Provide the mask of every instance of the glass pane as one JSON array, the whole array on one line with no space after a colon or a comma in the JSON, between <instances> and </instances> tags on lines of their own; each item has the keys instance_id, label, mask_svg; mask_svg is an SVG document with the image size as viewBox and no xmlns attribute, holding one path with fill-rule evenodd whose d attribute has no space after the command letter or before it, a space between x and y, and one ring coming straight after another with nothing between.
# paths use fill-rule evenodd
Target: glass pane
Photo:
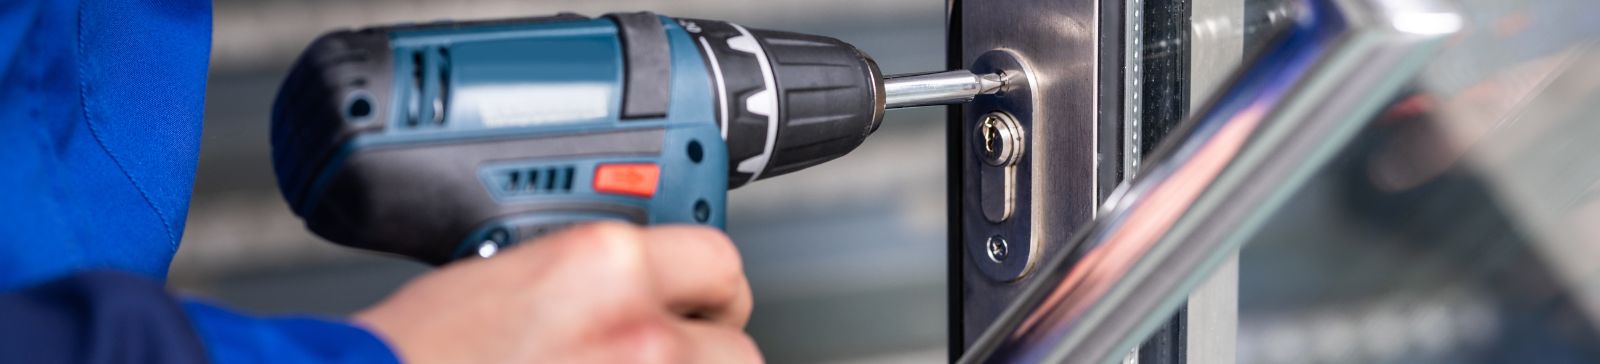
<instances>
[{"instance_id":1,"label":"glass pane","mask_svg":"<svg viewBox=\"0 0 1600 364\"><path fill-rule=\"evenodd\" d=\"M1126 70L1126 103L1125 121L1138 129L1138 155L1149 155L1175 127L1219 91L1249 55L1257 53L1271 40L1271 35L1294 21L1293 0L1136 0L1129 14L1130 24L1126 31L1131 51Z\"/></svg>"},{"instance_id":2,"label":"glass pane","mask_svg":"<svg viewBox=\"0 0 1600 364\"><path fill-rule=\"evenodd\" d=\"M1241 257L1238 359L1244 363L1366 362L1385 363L1539 362L1600 362L1600 264L1600 207L1594 196L1600 192L1600 124L1594 117L1600 113L1600 53L1595 46L1600 30L1600 5L1591 1L1545 1L1470 0L1457 2L1466 16L1467 28L1376 118L1301 190L1247 244Z\"/></svg>"}]
</instances>

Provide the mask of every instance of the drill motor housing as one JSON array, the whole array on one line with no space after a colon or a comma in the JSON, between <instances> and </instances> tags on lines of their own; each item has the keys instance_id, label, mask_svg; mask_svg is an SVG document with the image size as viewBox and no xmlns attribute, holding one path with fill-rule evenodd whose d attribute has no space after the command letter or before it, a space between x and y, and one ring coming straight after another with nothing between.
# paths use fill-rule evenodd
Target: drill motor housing
<instances>
[{"instance_id":1,"label":"drill motor housing","mask_svg":"<svg viewBox=\"0 0 1600 364\"><path fill-rule=\"evenodd\" d=\"M626 13L594 18L565 14L550 17L378 27L325 34L308 47L286 78L273 109L272 140L274 167L283 197L314 233L342 245L403 255L434 264L480 255L578 222L618 219L641 224L682 223L724 226L727 191L751 181L788 173L837 158L858 146L881 123L884 96L881 74L871 58L833 38L744 28L727 22L668 18L648 13Z\"/></svg>"}]
</instances>

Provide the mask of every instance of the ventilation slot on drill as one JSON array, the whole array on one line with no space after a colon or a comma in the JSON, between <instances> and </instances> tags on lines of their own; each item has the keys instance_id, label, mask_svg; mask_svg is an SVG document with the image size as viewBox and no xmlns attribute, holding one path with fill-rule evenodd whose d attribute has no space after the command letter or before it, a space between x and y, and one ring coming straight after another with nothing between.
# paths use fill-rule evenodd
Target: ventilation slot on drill
<instances>
[{"instance_id":1,"label":"ventilation slot on drill","mask_svg":"<svg viewBox=\"0 0 1600 364\"><path fill-rule=\"evenodd\" d=\"M406 126L412 128L419 126L422 112L420 101L424 88L425 57L423 52L416 51L411 53L411 78L408 91L406 106Z\"/></svg>"},{"instance_id":2,"label":"ventilation slot on drill","mask_svg":"<svg viewBox=\"0 0 1600 364\"><path fill-rule=\"evenodd\" d=\"M451 56L448 47L430 47L412 51L410 56L411 68L406 100L406 115L405 124L406 128L414 129L428 127L442 127L447 121L449 112L451 92Z\"/></svg>"},{"instance_id":3,"label":"ventilation slot on drill","mask_svg":"<svg viewBox=\"0 0 1600 364\"><path fill-rule=\"evenodd\" d=\"M450 82L451 76L451 61L449 48L441 47L437 50L438 59L436 75L437 91L433 96L434 114L432 119L435 125L442 126L447 120L449 113L451 90Z\"/></svg>"},{"instance_id":4,"label":"ventilation slot on drill","mask_svg":"<svg viewBox=\"0 0 1600 364\"><path fill-rule=\"evenodd\" d=\"M533 195L564 194L572 192L573 188L576 169L574 166L543 166L535 167L511 168L502 172L499 185L506 194L512 196Z\"/></svg>"}]
</instances>

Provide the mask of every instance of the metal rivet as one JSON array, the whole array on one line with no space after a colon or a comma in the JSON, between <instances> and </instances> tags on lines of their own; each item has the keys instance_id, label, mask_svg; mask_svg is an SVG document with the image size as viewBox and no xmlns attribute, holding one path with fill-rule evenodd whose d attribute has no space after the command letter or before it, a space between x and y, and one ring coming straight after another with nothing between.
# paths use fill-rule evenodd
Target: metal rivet
<instances>
[{"instance_id":1,"label":"metal rivet","mask_svg":"<svg viewBox=\"0 0 1600 364\"><path fill-rule=\"evenodd\" d=\"M1008 242L1002 237L997 235L989 238L986 244L986 248L989 258L996 263L1003 263L1009 253L1009 249Z\"/></svg>"}]
</instances>

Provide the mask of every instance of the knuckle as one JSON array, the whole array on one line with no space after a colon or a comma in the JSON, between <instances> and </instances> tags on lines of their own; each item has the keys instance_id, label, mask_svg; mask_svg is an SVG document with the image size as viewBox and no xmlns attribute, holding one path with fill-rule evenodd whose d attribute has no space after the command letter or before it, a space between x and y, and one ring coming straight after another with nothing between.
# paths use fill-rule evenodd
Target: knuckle
<instances>
[{"instance_id":1,"label":"knuckle","mask_svg":"<svg viewBox=\"0 0 1600 364\"><path fill-rule=\"evenodd\" d=\"M741 278L737 284L737 290L735 299L737 300L736 304L742 308L736 313L742 320L748 320L753 311L754 301L753 292L748 281Z\"/></svg>"},{"instance_id":2,"label":"knuckle","mask_svg":"<svg viewBox=\"0 0 1600 364\"><path fill-rule=\"evenodd\" d=\"M720 244L719 255L719 261L723 262L727 270L741 283L743 283L744 274L742 257L737 248L732 243Z\"/></svg>"},{"instance_id":3,"label":"knuckle","mask_svg":"<svg viewBox=\"0 0 1600 364\"><path fill-rule=\"evenodd\" d=\"M616 222L595 222L575 226L541 239L534 244L536 253L522 253L528 259L523 266L537 266L565 279L604 283L609 289L597 290L607 292L634 292L645 276L646 264L638 226ZM539 280L556 278L541 276L528 278Z\"/></svg>"},{"instance_id":4,"label":"knuckle","mask_svg":"<svg viewBox=\"0 0 1600 364\"><path fill-rule=\"evenodd\" d=\"M738 294L749 291L749 283L742 266L742 259L738 252L731 244L727 244L718 257L716 264L721 265L722 278L722 282L725 287L729 287L734 294Z\"/></svg>"},{"instance_id":5,"label":"knuckle","mask_svg":"<svg viewBox=\"0 0 1600 364\"><path fill-rule=\"evenodd\" d=\"M564 234L571 240L579 240L588 243L597 243L620 242L630 240L630 236L637 235L638 228L629 224L610 221L598 221L572 227Z\"/></svg>"},{"instance_id":6,"label":"knuckle","mask_svg":"<svg viewBox=\"0 0 1600 364\"><path fill-rule=\"evenodd\" d=\"M641 254L642 247L639 243L639 235L638 228L628 224L612 222L599 222L588 224L573 228L561 242L581 251L596 255L592 257L601 261L623 263L623 267L629 267L630 263L635 263L639 260L637 256Z\"/></svg>"},{"instance_id":7,"label":"knuckle","mask_svg":"<svg viewBox=\"0 0 1600 364\"><path fill-rule=\"evenodd\" d=\"M727 235L715 229L697 226L686 230L684 236L695 241L704 246L712 264L716 264L719 269L741 277L743 272L742 259L738 248Z\"/></svg>"},{"instance_id":8,"label":"knuckle","mask_svg":"<svg viewBox=\"0 0 1600 364\"><path fill-rule=\"evenodd\" d=\"M747 279L741 274L730 274L725 276L719 281L715 291L716 296L714 298L721 302L735 303L746 295L749 290Z\"/></svg>"},{"instance_id":9,"label":"knuckle","mask_svg":"<svg viewBox=\"0 0 1600 364\"><path fill-rule=\"evenodd\" d=\"M715 255L719 261L723 261L736 271L742 271L742 261L740 253L736 245L725 235L720 232L712 230L706 232L705 240L712 246Z\"/></svg>"},{"instance_id":10,"label":"knuckle","mask_svg":"<svg viewBox=\"0 0 1600 364\"><path fill-rule=\"evenodd\" d=\"M637 356L628 361L635 363L675 363L684 362L688 353L686 348L687 342L670 324L652 320L635 325L628 336L632 342L632 352Z\"/></svg>"},{"instance_id":11,"label":"knuckle","mask_svg":"<svg viewBox=\"0 0 1600 364\"><path fill-rule=\"evenodd\" d=\"M735 342L729 344L732 346L729 350L739 355L738 362L743 363L763 363L764 359L758 347L749 335L739 332L736 336Z\"/></svg>"}]
</instances>

